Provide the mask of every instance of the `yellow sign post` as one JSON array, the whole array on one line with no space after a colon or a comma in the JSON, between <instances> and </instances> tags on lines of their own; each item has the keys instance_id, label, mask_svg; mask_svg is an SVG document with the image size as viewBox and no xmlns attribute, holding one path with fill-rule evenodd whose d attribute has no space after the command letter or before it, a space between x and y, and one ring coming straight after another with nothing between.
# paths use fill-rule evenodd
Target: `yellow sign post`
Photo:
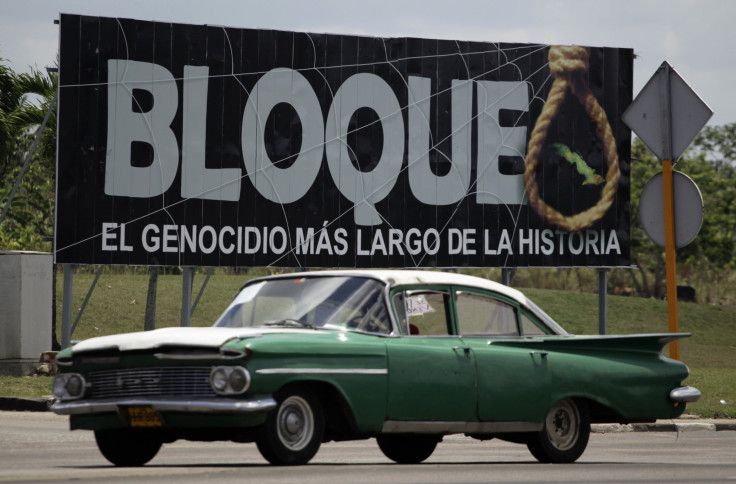
<instances>
[{"instance_id":1,"label":"yellow sign post","mask_svg":"<svg viewBox=\"0 0 736 484\"><path fill-rule=\"evenodd\" d=\"M668 308L668 314L669 332L674 333L678 332L678 321L676 258L674 205L673 180L673 160L662 160L664 224L665 226L665 249L666 271L666 281ZM679 349L679 341L670 342L670 358L680 360Z\"/></svg>"}]
</instances>

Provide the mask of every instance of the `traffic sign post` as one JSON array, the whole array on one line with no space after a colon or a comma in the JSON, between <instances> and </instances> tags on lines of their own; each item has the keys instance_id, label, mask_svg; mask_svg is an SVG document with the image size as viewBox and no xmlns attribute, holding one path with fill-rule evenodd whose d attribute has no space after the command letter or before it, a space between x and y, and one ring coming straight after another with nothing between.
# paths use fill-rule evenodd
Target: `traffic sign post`
<instances>
[{"instance_id":1,"label":"traffic sign post","mask_svg":"<svg viewBox=\"0 0 736 484\"><path fill-rule=\"evenodd\" d=\"M678 310L677 301L675 220L673 178L673 165L713 114L712 110L708 107L667 62L663 63L622 116L623 120L662 162L663 206L669 331L673 333L678 332ZM679 342L670 343L670 357L679 360Z\"/></svg>"},{"instance_id":2,"label":"traffic sign post","mask_svg":"<svg viewBox=\"0 0 736 484\"><path fill-rule=\"evenodd\" d=\"M677 290L675 234L674 203L672 174L673 170L673 161L668 159L662 160L663 192L663 202L665 234L666 283L668 306L668 324L670 333L675 333L679 331L678 325L679 318L677 300ZM675 341L670 346L670 357L677 360L680 360L679 349L679 342Z\"/></svg>"}]
</instances>

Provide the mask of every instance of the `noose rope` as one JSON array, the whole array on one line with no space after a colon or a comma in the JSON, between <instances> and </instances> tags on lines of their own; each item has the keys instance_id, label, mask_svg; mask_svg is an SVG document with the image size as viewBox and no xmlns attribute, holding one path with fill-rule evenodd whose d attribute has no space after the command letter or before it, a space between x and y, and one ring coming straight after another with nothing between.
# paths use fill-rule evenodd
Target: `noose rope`
<instances>
[{"instance_id":1,"label":"noose rope","mask_svg":"<svg viewBox=\"0 0 736 484\"><path fill-rule=\"evenodd\" d=\"M550 70L554 81L541 113L535 124L527 149L526 168L523 178L530 205L545 221L572 233L587 228L602 218L613 202L617 191L620 174L616 143L605 112L601 107L583 77L589 66L589 50L583 47L571 46L551 46L548 55ZM600 199L596 205L582 212L567 217L548 205L540 196L537 185L536 176L539 157L547 137L549 127L564 101L568 88L584 107L591 120L595 123L597 136L603 142L605 159L608 167L605 184L602 190Z\"/></svg>"}]
</instances>

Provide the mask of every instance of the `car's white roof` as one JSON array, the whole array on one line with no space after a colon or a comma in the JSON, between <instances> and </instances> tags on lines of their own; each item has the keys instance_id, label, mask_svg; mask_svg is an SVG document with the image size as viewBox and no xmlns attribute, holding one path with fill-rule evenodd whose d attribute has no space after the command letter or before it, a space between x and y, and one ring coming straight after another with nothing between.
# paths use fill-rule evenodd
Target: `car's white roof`
<instances>
[{"instance_id":1,"label":"car's white roof","mask_svg":"<svg viewBox=\"0 0 736 484\"><path fill-rule=\"evenodd\" d=\"M354 276L369 277L383 281L393 287L398 286L420 284L455 285L478 288L496 292L527 306L529 301L524 294L517 290L499 283L478 277L456 273L426 270L370 269L347 269L345 270L336 270L305 272L289 274L283 274L284 277L335 276Z\"/></svg>"},{"instance_id":2,"label":"car's white roof","mask_svg":"<svg viewBox=\"0 0 736 484\"><path fill-rule=\"evenodd\" d=\"M419 284L443 284L460 285L491 290L521 301L526 300L525 296L519 291L504 285L479 277L456 273L426 270L372 269L347 269L345 270L337 270L306 272L296 274L305 276L326 275L344 275L369 277L381 280L393 286ZM295 274L283 274L287 276L294 276Z\"/></svg>"}]
</instances>

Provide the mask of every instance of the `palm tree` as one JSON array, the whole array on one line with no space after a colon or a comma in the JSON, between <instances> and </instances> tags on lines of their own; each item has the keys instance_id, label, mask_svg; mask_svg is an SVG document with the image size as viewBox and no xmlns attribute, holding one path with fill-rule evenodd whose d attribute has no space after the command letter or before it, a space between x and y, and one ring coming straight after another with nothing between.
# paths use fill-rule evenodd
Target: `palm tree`
<instances>
[{"instance_id":1,"label":"palm tree","mask_svg":"<svg viewBox=\"0 0 736 484\"><path fill-rule=\"evenodd\" d=\"M0 65L0 210L4 209L7 201L36 135L56 95L58 77L55 72L44 73L35 69L30 73L16 74L7 65ZM43 236L50 235L53 228L56 128L56 109L51 113L27 171L22 178L22 182L0 227L0 249L23 250L39 250L48 249L43 242Z\"/></svg>"},{"instance_id":2,"label":"palm tree","mask_svg":"<svg viewBox=\"0 0 736 484\"><path fill-rule=\"evenodd\" d=\"M22 95L19 90L16 80L17 76L14 73L8 66L0 64L0 181L4 180L16 152L17 139L15 126L14 115L22 101Z\"/></svg>"},{"instance_id":3,"label":"palm tree","mask_svg":"<svg viewBox=\"0 0 736 484\"><path fill-rule=\"evenodd\" d=\"M21 131L28 131L29 137L35 136L36 132L40 127L51 105L55 100L58 87L58 75L55 68L46 73L34 69L30 74L24 73L17 76L17 84L19 89L23 94L23 102L17 112L16 118L17 126ZM46 125L39 144L37 153L39 161L45 164L52 174L55 167L56 141L56 110L54 106Z\"/></svg>"}]
</instances>

